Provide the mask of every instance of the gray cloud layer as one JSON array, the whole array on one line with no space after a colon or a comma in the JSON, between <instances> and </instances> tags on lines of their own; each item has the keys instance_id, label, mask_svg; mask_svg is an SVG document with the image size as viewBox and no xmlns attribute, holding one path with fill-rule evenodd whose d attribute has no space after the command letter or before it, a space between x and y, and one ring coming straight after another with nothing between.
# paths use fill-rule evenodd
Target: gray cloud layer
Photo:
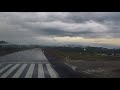
<instances>
[{"instance_id":1,"label":"gray cloud layer","mask_svg":"<svg viewBox=\"0 0 120 90\"><path fill-rule=\"evenodd\" d=\"M63 37L67 36L72 37L94 38L120 38L120 13L118 12L0 12L0 39L2 40L6 40L11 42L20 43L29 43L48 44L54 44L58 41L55 41L51 38L58 37ZM35 39L39 37L40 37L39 41Z\"/></svg>"}]
</instances>

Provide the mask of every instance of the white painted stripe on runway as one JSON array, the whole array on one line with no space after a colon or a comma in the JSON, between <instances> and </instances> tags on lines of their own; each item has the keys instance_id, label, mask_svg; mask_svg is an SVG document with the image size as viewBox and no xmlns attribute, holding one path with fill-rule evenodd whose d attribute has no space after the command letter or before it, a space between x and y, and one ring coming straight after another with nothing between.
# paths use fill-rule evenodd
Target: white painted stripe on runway
<instances>
[{"instance_id":1,"label":"white painted stripe on runway","mask_svg":"<svg viewBox=\"0 0 120 90\"><path fill-rule=\"evenodd\" d=\"M5 73L1 76L1 78L5 78L17 68L20 64L17 64L12 67Z\"/></svg>"},{"instance_id":2,"label":"white painted stripe on runway","mask_svg":"<svg viewBox=\"0 0 120 90\"><path fill-rule=\"evenodd\" d=\"M12 65L13 64L8 64L8 65L4 67L0 70L0 74L1 73Z\"/></svg>"},{"instance_id":3,"label":"white painted stripe on runway","mask_svg":"<svg viewBox=\"0 0 120 90\"><path fill-rule=\"evenodd\" d=\"M57 78L57 75L54 71L50 65L51 64L46 64L48 71L52 79L53 78Z\"/></svg>"},{"instance_id":4,"label":"white painted stripe on runway","mask_svg":"<svg viewBox=\"0 0 120 90\"><path fill-rule=\"evenodd\" d=\"M32 75L34 70L35 64L31 64L27 73L25 77L26 78L32 78Z\"/></svg>"},{"instance_id":5,"label":"white painted stripe on runway","mask_svg":"<svg viewBox=\"0 0 120 90\"><path fill-rule=\"evenodd\" d=\"M19 70L14 74L12 78L18 78L21 74L27 65L28 64L23 64Z\"/></svg>"},{"instance_id":6,"label":"white painted stripe on runway","mask_svg":"<svg viewBox=\"0 0 120 90\"><path fill-rule=\"evenodd\" d=\"M38 78L44 78L45 76L44 77L43 65L42 64L38 64Z\"/></svg>"}]
</instances>

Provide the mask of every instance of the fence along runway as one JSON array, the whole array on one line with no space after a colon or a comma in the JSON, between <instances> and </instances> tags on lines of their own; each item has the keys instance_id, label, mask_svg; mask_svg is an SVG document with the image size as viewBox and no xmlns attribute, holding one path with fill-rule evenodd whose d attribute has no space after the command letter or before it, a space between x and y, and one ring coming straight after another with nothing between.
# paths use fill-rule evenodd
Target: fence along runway
<instances>
[{"instance_id":1,"label":"fence along runway","mask_svg":"<svg viewBox=\"0 0 120 90\"><path fill-rule=\"evenodd\" d=\"M21 62L17 63L19 62L14 63L16 62L12 63L7 62L5 63L0 64L0 78L22 78L20 77L27 78L59 78L58 74L56 72L52 67L50 63L23 63ZM37 68L34 67L36 66ZM37 76L36 74L37 72ZM27 72L24 72L25 71Z\"/></svg>"}]
</instances>

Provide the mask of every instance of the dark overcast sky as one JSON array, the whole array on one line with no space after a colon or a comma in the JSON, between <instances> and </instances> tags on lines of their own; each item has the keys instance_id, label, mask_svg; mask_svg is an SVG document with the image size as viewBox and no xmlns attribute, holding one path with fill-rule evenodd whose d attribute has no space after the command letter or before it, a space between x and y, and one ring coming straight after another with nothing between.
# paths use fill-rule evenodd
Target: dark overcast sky
<instances>
[{"instance_id":1,"label":"dark overcast sky","mask_svg":"<svg viewBox=\"0 0 120 90\"><path fill-rule=\"evenodd\" d=\"M83 45L102 46L106 46L119 47L120 45L120 13L118 12L0 12L0 40L5 40L12 43L27 44L34 44L51 45L55 45L74 44Z\"/></svg>"}]
</instances>

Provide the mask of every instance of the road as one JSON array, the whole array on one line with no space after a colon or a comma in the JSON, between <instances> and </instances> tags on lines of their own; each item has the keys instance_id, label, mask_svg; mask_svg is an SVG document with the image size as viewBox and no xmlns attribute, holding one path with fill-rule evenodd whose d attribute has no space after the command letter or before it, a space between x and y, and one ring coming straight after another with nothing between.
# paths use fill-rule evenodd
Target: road
<instances>
[{"instance_id":1,"label":"road","mask_svg":"<svg viewBox=\"0 0 120 90\"><path fill-rule=\"evenodd\" d=\"M41 49L36 49L38 48L34 49L22 51L15 53L0 57L0 78L59 78L59 75L58 74L52 66L44 54Z\"/></svg>"}]
</instances>

